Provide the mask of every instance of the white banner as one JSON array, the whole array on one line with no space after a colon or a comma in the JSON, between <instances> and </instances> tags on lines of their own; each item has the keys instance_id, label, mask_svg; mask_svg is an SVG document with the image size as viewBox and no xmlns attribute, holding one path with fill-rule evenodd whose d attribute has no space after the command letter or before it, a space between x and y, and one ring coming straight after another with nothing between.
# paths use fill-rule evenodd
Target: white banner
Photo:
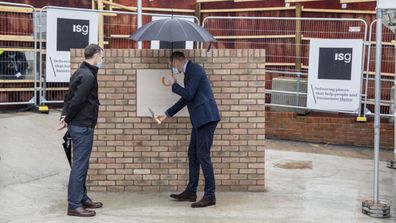
<instances>
[{"instance_id":1,"label":"white banner","mask_svg":"<svg viewBox=\"0 0 396 223\"><path fill-rule=\"evenodd\" d=\"M58 9L53 9L49 8L47 11L47 17L46 60L46 78L47 82L69 82L70 76L70 49L77 48L85 48L88 44L93 43L97 44L98 40L98 14L94 12L77 11Z\"/></svg>"},{"instance_id":2,"label":"white banner","mask_svg":"<svg viewBox=\"0 0 396 223\"><path fill-rule=\"evenodd\" d=\"M310 41L309 60L308 83L307 108L314 109L336 111L358 112L361 94L362 63L363 41L352 39L315 39Z\"/></svg>"},{"instance_id":3,"label":"white banner","mask_svg":"<svg viewBox=\"0 0 396 223\"><path fill-rule=\"evenodd\" d=\"M378 0L377 3L377 8L384 9L396 9L396 4L394 0Z\"/></svg>"}]
</instances>

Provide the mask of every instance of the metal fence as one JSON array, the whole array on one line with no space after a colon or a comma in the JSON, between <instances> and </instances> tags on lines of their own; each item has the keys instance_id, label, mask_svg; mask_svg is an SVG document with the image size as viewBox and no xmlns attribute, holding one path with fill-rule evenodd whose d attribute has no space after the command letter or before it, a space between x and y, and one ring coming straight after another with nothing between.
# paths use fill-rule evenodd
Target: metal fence
<instances>
[{"instance_id":1,"label":"metal fence","mask_svg":"<svg viewBox=\"0 0 396 223\"><path fill-rule=\"evenodd\" d=\"M381 106L380 110L383 117L389 117L394 115L393 109L394 101L394 92L396 68L396 37L394 33L390 30L384 26L382 28L382 61L381 82ZM376 26L376 19L370 25L368 41L368 54L366 61L365 81L363 89L364 95L364 106L365 116L373 115L374 111L374 107L375 89L374 79L375 75L375 62L376 32L375 34Z\"/></svg>"},{"instance_id":2,"label":"metal fence","mask_svg":"<svg viewBox=\"0 0 396 223\"><path fill-rule=\"evenodd\" d=\"M96 10L76 8L46 6L40 10L38 17L40 22L39 30L40 54L39 70L40 76L40 104L46 104L63 103L63 101L68 89L68 83L64 82L47 82L45 67L45 58L46 46L45 42L46 30L45 22L46 14L46 10L51 8L74 11L81 11L98 13L103 19L103 29L99 31L99 43L103 42L104 49L111 48L124 49L137 48L137 43L129 39L130 35L137 30L137 13L133 12L101 10ZM150 22L154 19L173 16L179 18L189 19L199 24L198 18L192 16L160 14L146 13L142 13L142 18L143 24ZM152 44L160 46L160 43L155 44L152 42L144 42L143 44L144 48L148 48L152 47Z\"/></svg>"},{"instance_id":3,"label":"metal fence","mask_svg":"<svg viewBox=\"0 0 396 223\"><path fill-rule=\"evenodd\" d=\"M37 37L35 34L35 11L32 5L12 3L0 2L1 9L0 10L0 105L36 104L36 97L37 91L36 87L37 81L37 74L36 70L37 58Z\"/></svg>"},{"instance_id":4,"label":"metal fence","mask_svg":"<svg viewBox=\"0 0 396 223\"><path fill-rule=\"evenodd\" d=\"M296 111L302 113L308 112L306 105L307 85L309 53L309 42L313 39L329 38L334 39L359 39L365 41L367 34L367 23L361 19L337 18L297 18L293 17L289 18L285 17L229 17L209 16L204 19L203 24L204 28L213 34L218 41L212 46L215 48L257 48L266 49L266 78L265 82L266 94L266 104L276 111L289 110ZM362 61L365 56L363 54Z\"/></svg>"},{"instance_id":5,"label":"metal fence","mask_svg":"<svg viewBox=\"0 0 396 223\"><path fill-rule=\"evenodd\" d=\"M218 41L211 46L215 48L257 48L266 49L266 78L265 82L266 94L266 103L274 111L291 110L301 113L308 112L306 104L309 50L309 41L318 38L347 39L360 39L365 41L366 45L363 58L365 58L362 88L362 101L361 116L371 115L374 110L374 62L375 32L375 21L371 23L369 34L367 24L363 19L331 18L260 17L232 17L210 16L204 19L202 26L214 35ZM46 47L46 9L53 8L75 11L88 11L97 13L103 17L103 27L101 39L105 48L137 48L137 43L128 39L130 34L137 30L137 12L132 12L70 8L49 6L36 10L30 5L0 2L1 9L0 14L0 105L29 104L41 104L62 103L68 88L68 83L64 82L55 83L46 81L45 61ZM387 29L383 27L383 57L381 116L393 116L393 106L392 90L395 83L394 73L396 72L395 63L396 44L395 35ZM143 13L143 25L157 18L172 16L165 14ZM173 15L177 17L187 18L199 24L199 19L193 16ZM143 48L150 48L160 44L152 42L143 42Z\"/></svg>"},{"instance_id":6,"label":"metal fence","mask_svg":"<svg viewBox=\"0 0 396 223\"><path fill-rule=\"evenodd\" d=\"M104 48L123 49L127 48L128 49L138 48L138 43L129 39L130 35L138 29L137 20L137 13L133 12L107 11L103 11L104 17L103 25L104 29ZM142 13L142 21L143 25L152 21L156 19L167 18L173 16L169 14L167 14ZM193 22L199 24L199 19L194 16L172 15L177 18L181 18L188 19ZM144 41L143 44L143 48L152 48L152 42Z\"/></svg>"}]
</instances>

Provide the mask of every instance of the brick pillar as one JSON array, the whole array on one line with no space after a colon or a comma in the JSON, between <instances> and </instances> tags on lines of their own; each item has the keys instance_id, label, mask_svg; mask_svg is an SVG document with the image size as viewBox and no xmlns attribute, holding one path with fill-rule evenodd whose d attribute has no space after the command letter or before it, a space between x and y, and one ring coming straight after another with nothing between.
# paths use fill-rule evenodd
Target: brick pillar
<instances>
[{"instance_id":1,"label":"brick pillar","mask_svg":"<svg viewBox=\"0 0 396 223\"><path fill-rule=\"evenodd\" d=\"M98 73L100 99L101 103L98 126L95 132L95 141L91 159L88 180L89 189L95 191L180 191L184 189L187 183L188 175L187 151L191 130L190 118L183 117L171 118L159 127L151 118L137 117L136 112L136 69L168 69L168 58L171 52L166 50L120 50L112 49L105 52L106 57L104 68ZM212 150L212 159L215 171L217 189L225 191L264 191L264 157L265 113L264 102L265 54L264 50L239 50L215 49L208 52L204 50L188 50L184 51L188 58L202 65L205 69L212 84L214 93L223 119L218 125ZM74 71L83 59L83 51L79 49L71 51L72 70ZM200 188L204 183L201 176Z\"/></svg>"}]
</instances>

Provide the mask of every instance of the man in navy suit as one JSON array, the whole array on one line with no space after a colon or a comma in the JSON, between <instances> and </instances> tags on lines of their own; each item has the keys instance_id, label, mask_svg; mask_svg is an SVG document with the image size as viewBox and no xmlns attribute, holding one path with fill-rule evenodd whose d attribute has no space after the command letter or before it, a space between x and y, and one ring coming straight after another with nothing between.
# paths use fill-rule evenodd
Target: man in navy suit
<instances>
[{"instance_id":1,"label":"man in navy suit","mask_svg":"<svg viewBox=\"0 0 396 223\"><path fill-rule=\"evenodd\" d=\"M211 206L216 204L215 189L215 180L210 150L212 145L214 134L217 124L220 120L220 116L216 102L207 76L203 68L199 65L187 60L183 53L176 51L170 57L170 61L173 73L184 73L184 87L180 86L172 75L165 79L165 84L172 86L172 92L182 97L170 108L164 113L155 116L160 122L164 121L167 117L172 117L187 105L192 125L192 129L191 138L188 151L189 165L189 182L184 192L177 194L171 194L171 197L177 200L195 202L197 198L196 194L199 178L200 167L202 167L203 174L205 179L205 190L203 198L198 202L192 203L191 207L195 208Z\"/></svg>"}]
</instances>

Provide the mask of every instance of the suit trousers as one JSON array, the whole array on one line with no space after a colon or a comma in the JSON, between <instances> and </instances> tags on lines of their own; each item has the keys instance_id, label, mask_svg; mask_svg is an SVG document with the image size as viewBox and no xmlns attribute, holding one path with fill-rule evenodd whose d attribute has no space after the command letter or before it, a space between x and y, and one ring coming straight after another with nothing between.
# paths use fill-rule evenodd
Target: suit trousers
<instances>
[{"instance_id":1,"label":"suit trousers","mask_svg":"<svg viewBox=\"0 0 396 223\"><path fill-rule=\"evenodd\" d=\"M213 143L214 134L218 121L214 122L211 122L200 127L192 129L191 138L188 151L189 165L189 182L185 191L192 194L196 194L199 180L200 167L202 168L203 174L205 181L205 188L204 197L215 198L215 180L212 162L211 159L211 147Z\"/></svg>"}]
</instances>

